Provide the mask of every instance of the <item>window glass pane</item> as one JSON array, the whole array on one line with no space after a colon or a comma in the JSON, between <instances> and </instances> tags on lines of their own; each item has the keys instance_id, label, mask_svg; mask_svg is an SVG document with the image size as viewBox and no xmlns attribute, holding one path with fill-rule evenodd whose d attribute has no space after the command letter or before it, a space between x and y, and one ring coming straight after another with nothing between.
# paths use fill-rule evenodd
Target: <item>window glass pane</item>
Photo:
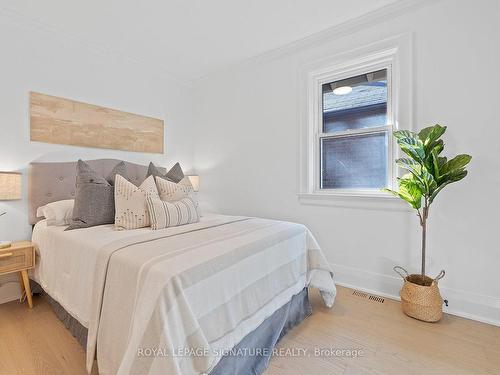
<instances>
[{"instance_id":1,"label":"window glass pane","mask_svg":"<svg viewBox=\"0 0 500 375\"><path fill-rule=\"evenodd\" d=\"M332 82L322 85L323 99L323 133L329 133L351 129L359 129L386 125L387 121L387 69L376 71L342 80Z\"/></svg>"},{"instance_id":2,"label":"window glass pane","mask_svg":"<svg viewBox=\"0 0 500 375\"><path fill-rule=\"evenodd\" d=\"M333 189L337 188L346 189L358 188L369 189L373 189L386 187L387 179L387 143L388 141L387 132L380 133L341 137L325 138L321 139L321 151L322 155L321 166L322 170L321 177L321 189Z\"/></svg>"}]
</instances>

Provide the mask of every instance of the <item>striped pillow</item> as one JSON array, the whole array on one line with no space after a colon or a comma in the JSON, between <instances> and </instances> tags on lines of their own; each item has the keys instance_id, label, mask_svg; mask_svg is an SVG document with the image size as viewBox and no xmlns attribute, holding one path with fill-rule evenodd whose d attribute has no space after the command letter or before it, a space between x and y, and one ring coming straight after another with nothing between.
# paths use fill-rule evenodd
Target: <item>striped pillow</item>
<instances>
[{"instance_id":1,"label":"striped pillow","mask_svg":"<svg viewBox=\"0 0 500 375\"><path fill-rule=\"evenodd\" d=\"M170 227L194 223L199 221L199 216L194 201L188 197L182 199L174 202L163 201L156 197L148 196L147 201L152 229L155 230Z\"/></svg>"}]
</instances>

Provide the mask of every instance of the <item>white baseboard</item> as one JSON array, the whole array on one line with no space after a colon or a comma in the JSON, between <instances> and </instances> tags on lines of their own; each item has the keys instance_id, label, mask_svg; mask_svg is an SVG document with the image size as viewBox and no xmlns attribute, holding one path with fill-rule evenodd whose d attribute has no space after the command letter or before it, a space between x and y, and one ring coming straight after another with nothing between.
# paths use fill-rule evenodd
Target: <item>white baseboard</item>
<instances>
[{"instance_id":1,"label":"white baseboard","mask_svg":"<svg viewBox=\"0 0 500 375\"><path fill-rule=\"evenodd\" d=\"M440 291L444 300L448 300L449 307L444 306L443 311L450 314L497 326L500 326L500 298L476 294L455 289L445 288L440 286ZM402 285L402 280L398 277L385 275L337 264L331 264L335 277L335 282L339 285L395 300L400 300L399 291Z\"/></svg>"}]
</instances>

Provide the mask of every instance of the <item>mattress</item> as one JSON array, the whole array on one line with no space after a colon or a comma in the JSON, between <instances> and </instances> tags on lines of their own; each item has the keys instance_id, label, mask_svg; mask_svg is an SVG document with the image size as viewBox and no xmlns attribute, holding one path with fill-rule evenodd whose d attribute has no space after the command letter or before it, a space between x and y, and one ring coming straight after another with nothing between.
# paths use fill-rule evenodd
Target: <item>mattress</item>
<instances>
[{"instance_id":1,"label":"mattress","mask_svg":"<svg viewBox=\"0 0 500 375\"><path fill-rule=\"evenodd\" d=\"M211 215L205 217L198 223L151 232L149 228L127 231L115 231L111 225L68 231L61 227L48 227L43 220L34 227L33 241L37 246L37 266L32 276L53 299L84 327L88 328L87 367L90 372L96 351L101 374L203 374L213 370L222 357L224 351L232 348L288 302L305 287L313 286L319 289L327 305L332 306L335 295L335 287L331 270L316 242L306 227L298 224L254 218ZM144 348L154 348L169 352L167 356L142 357L138 355ZM204 351L202 356L176 355L177 349L196 348Z\"/></svg>"}]
</instances>

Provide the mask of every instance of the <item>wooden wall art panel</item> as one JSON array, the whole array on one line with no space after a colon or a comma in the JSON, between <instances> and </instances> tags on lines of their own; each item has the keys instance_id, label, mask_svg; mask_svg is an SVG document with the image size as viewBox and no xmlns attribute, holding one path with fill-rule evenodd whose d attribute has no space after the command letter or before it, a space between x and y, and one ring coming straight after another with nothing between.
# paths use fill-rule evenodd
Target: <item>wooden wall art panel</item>
<instances>
[{"instance_id":1,"label":"wooden wall art panel","mask_svg":"<svg viewBox=\"0 0 500 375\"><path fill-rule=\"evenodd\" d=\"M164 124L162 120L98 106L39 93L30 92L30 141L79 146L102 148L137 152L164 153Z\"/></svg>"}]
</instances>

